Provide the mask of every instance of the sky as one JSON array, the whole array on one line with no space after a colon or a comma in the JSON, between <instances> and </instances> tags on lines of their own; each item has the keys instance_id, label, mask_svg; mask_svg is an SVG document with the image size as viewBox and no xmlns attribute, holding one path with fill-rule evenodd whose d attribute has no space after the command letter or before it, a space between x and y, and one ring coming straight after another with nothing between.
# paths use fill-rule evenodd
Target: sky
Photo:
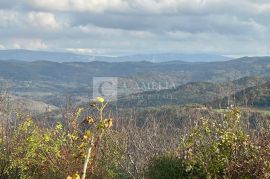
<instances>
[{"instance_id":1,"label":"sky","mask_svg":"<svg viewBox=\"0 0 270 179\"><path fill-rule=\"evenodd\" d=\"M20 49L73 52L76 53L100 55L122 55L144 53L165 53L169 52L186 53L211 53L229 55L270 55L270 0L264 0L146 0L0 0L0 49Z\"/></svg>"}]
</instances>

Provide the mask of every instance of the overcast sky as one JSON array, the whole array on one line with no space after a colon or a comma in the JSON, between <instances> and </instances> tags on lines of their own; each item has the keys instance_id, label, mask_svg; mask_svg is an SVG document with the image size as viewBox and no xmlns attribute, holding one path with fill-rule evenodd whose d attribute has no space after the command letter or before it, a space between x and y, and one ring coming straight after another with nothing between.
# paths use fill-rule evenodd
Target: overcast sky
<instances>
[{"instance_id":1,"label":"overcast sky","mask_svg":"<svg viewBox=\"0 0 270 179\"><path fill-rule=\"evenodd\" d=\"M168 52L191 53L214 53L231 55L244 54L251 54L270 55L270 0L0 0L0 49L13 49L21 48L26 49L56 51L67 51L83 53L109 55L122 55L140 53L157 53Z\"/></svg>"}]
</instances>

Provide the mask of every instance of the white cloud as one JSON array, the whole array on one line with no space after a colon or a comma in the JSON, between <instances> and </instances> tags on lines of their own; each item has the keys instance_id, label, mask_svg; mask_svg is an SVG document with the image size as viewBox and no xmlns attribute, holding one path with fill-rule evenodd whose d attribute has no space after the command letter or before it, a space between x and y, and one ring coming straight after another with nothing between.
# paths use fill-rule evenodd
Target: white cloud
<instances>
[{"instance_id":1,"label":"white cloud","mask_svg":"<svg viewBox=\"0 0 270 179\"><path fill-rule=\"evenodd\" d=\"M5 49L5 46L1 44L0 45L0 49Z\"/></svg>"},{"instance_id":2,"label":"white cloud","mask_svg":"<svg viewBox=\"0 0 270 179\"><path fill-rule=\"evenodd\" d=\"M66 20L61 20L61 22L57 21L54 14L53 13L43 12L23 12L11 10L0 10L0 27L11 28L36 28L40 31L47 30L59 30L64 27L68 25L65 21Z\"/></svg>"},{"instance_id":3,"label":"white cloud","mask_svg":"<svg viewBox=\"0 0 270 179\"><path fill-rule=\"evenodd\" d=\"M11 42L11 48L18 49L27 49L31 50L40 49L38 50L43 49L47 49L48 47L46 43L40 39L12 39Z\"/></svg>"},{"instance_id":4,"label":"white cloud","mask_svg":"<svg viewBox=\"0 0 270 179\"><path fill-rule=\"evenodd\" d=\"M102 54L110 52L110 49L95 49L91 48L93 49L89 48L68 48L64 50L74 53L80 54L95 55Z\"/></svg>"},{"instance_id":5,"label":"white cloud","mask_svg":"<svg viewBox=\"0 0 270 179\"><path fill-rule=\"evenodd\" d=\"M93 54L95 50L96 49L82 48L67 48L66 50L71 52L83 54Z\"/></svg>"},{"instance_id":6,"label":"white cloud","mask_svg":"<svg viewBox=\"0 0 270 179\"><path fill-rule=\"evenodd\" d=\"M29 22L27 22L33 26L36 26L43 29L45 28L46 29L58 30L62 27L61 24L56 21L54 14L50 13L40 12L32 12L28 13L28 18Z\"/></svg>"},{"instance_id":7,"label":"white cloud","mask_svg":"<svg viewBox=\"0 0 270 179\"><path fill-rule=\"evenodd\" d=\"M20 18L20 13L15 11L9 10L0 10L0 27L7 27L12 26L16 24L20 23L21 19Z\"/></svg>"}]
</instances>

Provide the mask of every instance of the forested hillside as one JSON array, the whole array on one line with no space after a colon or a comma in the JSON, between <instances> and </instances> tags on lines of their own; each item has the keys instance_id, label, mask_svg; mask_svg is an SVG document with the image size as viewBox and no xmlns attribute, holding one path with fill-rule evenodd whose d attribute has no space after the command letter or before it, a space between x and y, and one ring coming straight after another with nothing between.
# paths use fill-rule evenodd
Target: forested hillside
<instances>
[{"instance_id":1,"label":"forested hillside","mask_svg":"<svg viewBox=\"0 0 270 179\"><path fill-rule=\"evenodd\" d=\"M269 59L265 58L244 58L233 61L206 63L170 62L162 63L138 62L109 63L105 62L75 63L59 63L43 61L31 62L1 62L1 84L0 117L1 121L0 132L0 176L4 178L59 178L78 179L87 176L91 178L144 178L148 179L185 178L239 178L243 177L256 178L267 178L269 174L269 104ZM128 93L122 93L118 95L115 101L109 101L101 97L92 98L92 78L97 76L117 77L119 83L116 90L128 90ZM132 89L134 84L150 84L154 82L169 81L174 83L169 89L137 88ZM127 83L129 88L123 88Z\"/></svg>"},{"instance_id":2,"label":"forested hillside","mask_svg":"<svg viewBox=\"0 0 270 179\"><path fill-rule=\"evenodd\" d=\"M270 106L270 81L268 81L262 84L250 87L247 88L240 91L221 100L213 102L217 104L218 102L222 107L234 104L238 106L254 107L263 108L269 108Z\"/></svg>"},{"instance_id":3,"label":"forested hillside","mask_svg":"<svg viewBox=\"0 0 270 179\"><path fill-rule=\"evenodd\" d=\"M226 107L233 103L233 99L232 95L236 95L236 101L242 101L237 97L239 92L250 88L254 88L265 83L270 80L270 78L266 77L245 77L237 80L224 82L215 83L205 82L194 82L185 84L172 89L168 89L157 91L151 91L140 93L132 94L128 96L124 97L118 99L117 103L118 107L122 106L127 107L144 107L168 105L174 105L197 104L201 104L205 105L215 100L217 104L216 106L221 106ZM228 98L222 102L220 101L227 96L231 97L231 103L227 104Z\"/></svg>"},{"instance_id":4,"label":"forested hillside","mask_svg":"<svg viewBox=\"0 0 270 179\"><path fill-rule=\"evenodd\" d=\"M211 87L210 83L227 82L235 80L247 76L267 76L270 72L270 61L269 57L255 57L251 58L244 58L222 62L195 63L181 62L177 61L173 62L154 63L148 62L118 62L114 63L102 62L90 62L86 63L78 62L60 63L44 61L29 62L9 61L0 61L0 77L2 89L16 95L30 98L34 100L42 101L46 103L58 106L63 104L67 97L73 97L75 103L84 102L86 101L81 99L87 99L91 98L92 90L93 77L117 77L118 81L119 93L122 89L124 92L118 95L122 95L134 93L138 93L143 91L160 90L155 87L136 87L154 83L158 84L161 83L163 88L175 88L181 85L192 82L208 82L209 84L203 83L193 88L199 88L206 92L202 98L206 98L208 96L218 92L218 95L211 96L211 100L217 97L222 97L223 94L217 91L217 87ZM175 101L177 97L177 92L173 92L172 97ZM197 99L190 102L203 102L201 99ZM188 85L191 88L190 95L193 89L192 85ZM128 89L123 90L124 86L128 86ZM207 94L208 87L210 94ZM183 95L181 91L178 95ZM178 101L179 104L184 102ZM167 82L170 85L166 86Z\"/></svg>"}]
</instances>

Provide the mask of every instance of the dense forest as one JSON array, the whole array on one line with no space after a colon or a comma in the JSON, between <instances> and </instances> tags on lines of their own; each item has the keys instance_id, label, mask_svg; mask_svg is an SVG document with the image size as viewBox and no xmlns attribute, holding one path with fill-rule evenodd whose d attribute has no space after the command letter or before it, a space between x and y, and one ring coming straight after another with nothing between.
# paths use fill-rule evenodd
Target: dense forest
<instances>
[{"instance_id":1,"label":"dense forest","mask_svg":"<svg viewBox=\"0 0 270 179\"><path fill-rule=\"evenodd\" d=\"M222 62L200 63L177 62L155 63L146 62L110 63L93 62L89 63L17 62L1 62L2 87L0 101L0 174L1 178L131 178L169 179L178 178L270 178L270 136L269 129L270 109L269 60L264 58L248 58ZM114 102L103 97L91 98L86 93L92 93L92 86L87 86L87 80L98 74L118 76L120 82L117 90L121 90L124 81L135 82L141 81L170 80L178 79L170 89L143 89L131 91L118 95ZM190 77L181 79L174 74ZM207 73L202 73L203 68L208 68ZM52 71L47 75L47 67ZM68 83L69 79L77 83ZM120 67L127 71L119 71ZM223 68L224 72L220 72L219 68ZM29 64L33 66L26 70ZM128 71L127 67L133 68ZM71 73L64 76L66 72ZM117 68L113 70L108 68Z\"/></svg>"}]
</instances>

